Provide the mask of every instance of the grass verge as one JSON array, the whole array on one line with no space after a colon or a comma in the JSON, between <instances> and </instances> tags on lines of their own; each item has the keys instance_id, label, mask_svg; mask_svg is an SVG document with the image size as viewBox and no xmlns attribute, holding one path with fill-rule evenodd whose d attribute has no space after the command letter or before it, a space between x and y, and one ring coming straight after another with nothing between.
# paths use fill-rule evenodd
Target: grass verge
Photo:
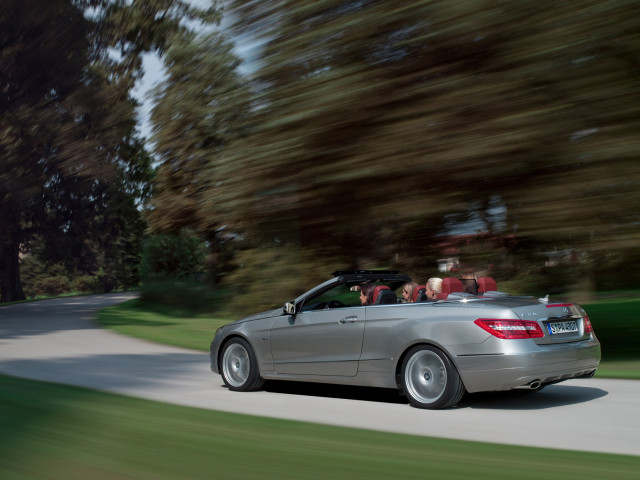
<instances>
[{"instance_id":1,"label":"grass verge","mask_svg":"<svg viewBox=\"0 0 640 480\"><path fill-rule=\"evenodd\" d=\"M502 479L636 479L640 466L640 457L489 444L377 432L234 414L170 405L78 388L0 376L0 476L6 480L45 478L71 480L126 478L181 479L327 479L364 479L369 480L393 478Z\"/></svg>"},{"instance_id":2,"label":"grass verge","mask_svg":"<svg viewBox=\"0 0 640 480\"><path fill-rule=\"evenodd\" d=\"M187 311L166 306L158 305L150 307L136 298L118 305L101 310L98 314L98 323L104 327L112 329L120 333L152 341L196 350L207 351L217 328L230 322L229 318L214 317L206 314L194 314Z\"/></svg>"},{"instance_id":3,"label":"grass verge","mask_svg":"<svg viewBox=\"0 0 640 480\"><path fill-rule=\"evenodd\" d=\"M583 305L590 318L597 336L601 344L602 352L602 362L595 377L602 378L640 379L640 351L638 347L640 340L640 298L634 297L625 298L604 298L596 302Z\"/></svg>"}]
</instances>

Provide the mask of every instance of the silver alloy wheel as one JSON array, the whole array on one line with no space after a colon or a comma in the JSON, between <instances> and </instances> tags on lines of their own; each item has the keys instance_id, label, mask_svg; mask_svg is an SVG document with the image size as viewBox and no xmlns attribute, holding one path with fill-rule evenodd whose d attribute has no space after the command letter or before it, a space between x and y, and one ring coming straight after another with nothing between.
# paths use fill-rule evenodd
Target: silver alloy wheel
<instances>
[{"instance_id":1,"label":"silver alloy wheel","mask_svg":"<svg viewBox=\"0 0 640 480\"><path fill-rule=\"evenodd\" d=\"M409 394L416 400L425 404L429 404L437 401L444 394L447 384L447 376L446 367L440 356L434 352L429 350L420 350L413 354L407 363L405 371L405 383Z\"/></svg>"},{"instance_id":2,"label":"silver alloy wheel","mask_svg":"<svg viewBox=\"0 0 640 480\"><path fill-rule=\"evenodd\" d=\"M238 343L233 343L228 346L224 352L222 363L223 375L230 385L234 387L242 387L246 382L249 376L251 367L249 354L248 353L244 346Z\"/></svg>"}]
</instances>

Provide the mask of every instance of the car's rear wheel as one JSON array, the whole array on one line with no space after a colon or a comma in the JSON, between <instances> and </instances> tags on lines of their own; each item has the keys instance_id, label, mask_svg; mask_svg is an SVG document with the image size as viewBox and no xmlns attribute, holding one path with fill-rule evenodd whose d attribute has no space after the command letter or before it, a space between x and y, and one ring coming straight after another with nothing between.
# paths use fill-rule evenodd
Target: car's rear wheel
<instances>
[{"instance_id":1,"label":"car's rear wheel","mask_svg":"<svg viewBox=\"0 0 640 480\"><path fill-rule=\"evenodd\" d=\"M258 389L263 385L264 381L260 376L256 358L252 348L247 341L241 338L234 338L224 346L221 359L221 366L220 370L224 382L230 390L239 391L249 391Z\"/></svg>"},{"instance_id":2,"label":"car's rear wheel","mask_svg":"<svg viewBox=\"0 0 640 480\"><path fill-rule=\"evenodd\" d=\"M411 349L404 358L401 369L400 384L403 393L412 405L419 408L432 409L446 408L458 404L465 392L465 388L455 367L447 355L438 348L427 345L419 345Z\"/></svg>"}]
</instances>

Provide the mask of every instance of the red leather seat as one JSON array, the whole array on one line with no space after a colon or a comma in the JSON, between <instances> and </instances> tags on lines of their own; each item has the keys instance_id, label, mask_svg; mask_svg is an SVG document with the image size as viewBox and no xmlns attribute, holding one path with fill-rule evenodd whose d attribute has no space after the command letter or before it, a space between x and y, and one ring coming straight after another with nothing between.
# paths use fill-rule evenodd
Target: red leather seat
<instances>
[{"instance_id":1,"label":"red leather seat","mask_svg":"<svg viewBox=\"0 0 640 480\"><path fill-rule=\"evenodd\" d=\"M458 278L451 277L443 278L442 285L442 290L440 294L439 293L437 299L446 299L449 293L461 292L465 291L461 282Z\"/></svg>"},{"instance_id":2,"label":"red leather seat","mask_svg":"<svg viewBox=\"0 0 640 480\"><path fill-rule=\"evenodd\" d=\"M497 285L494 279L490 277L479 277L477 281L478 285L478 294L483 294L488 291L497 291Z\"/></svg>"},{"instance_id":3,"label":"red leather seat","mask_svg":"<svg viewBox=\"0 0 640 480\"><path fill-rule=\"evenodd\" d=\"M383 285L379 285L375 287L373 292L372 299L373 304L377 304L378 297L380 293L381 290L389 290L391 289L387 286Z\"/></svg>"}]
</instances>

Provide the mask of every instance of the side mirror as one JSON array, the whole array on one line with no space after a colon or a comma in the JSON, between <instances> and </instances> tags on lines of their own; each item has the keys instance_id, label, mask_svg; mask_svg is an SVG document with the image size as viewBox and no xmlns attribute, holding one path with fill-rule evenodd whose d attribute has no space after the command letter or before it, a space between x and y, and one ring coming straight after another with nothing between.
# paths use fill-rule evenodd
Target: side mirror
<instances>
[{"instance_id":1,"label":"side mirror","mask_svg":"<svg viewBox=\"0 0 640 480\"><path fill-rule=\"evenodd\" d=\"M291 315L295 315L296 313L296 306L294 302L288 302L284 304L283 311L286 314Z\"/></svg>"}]
</instances>

